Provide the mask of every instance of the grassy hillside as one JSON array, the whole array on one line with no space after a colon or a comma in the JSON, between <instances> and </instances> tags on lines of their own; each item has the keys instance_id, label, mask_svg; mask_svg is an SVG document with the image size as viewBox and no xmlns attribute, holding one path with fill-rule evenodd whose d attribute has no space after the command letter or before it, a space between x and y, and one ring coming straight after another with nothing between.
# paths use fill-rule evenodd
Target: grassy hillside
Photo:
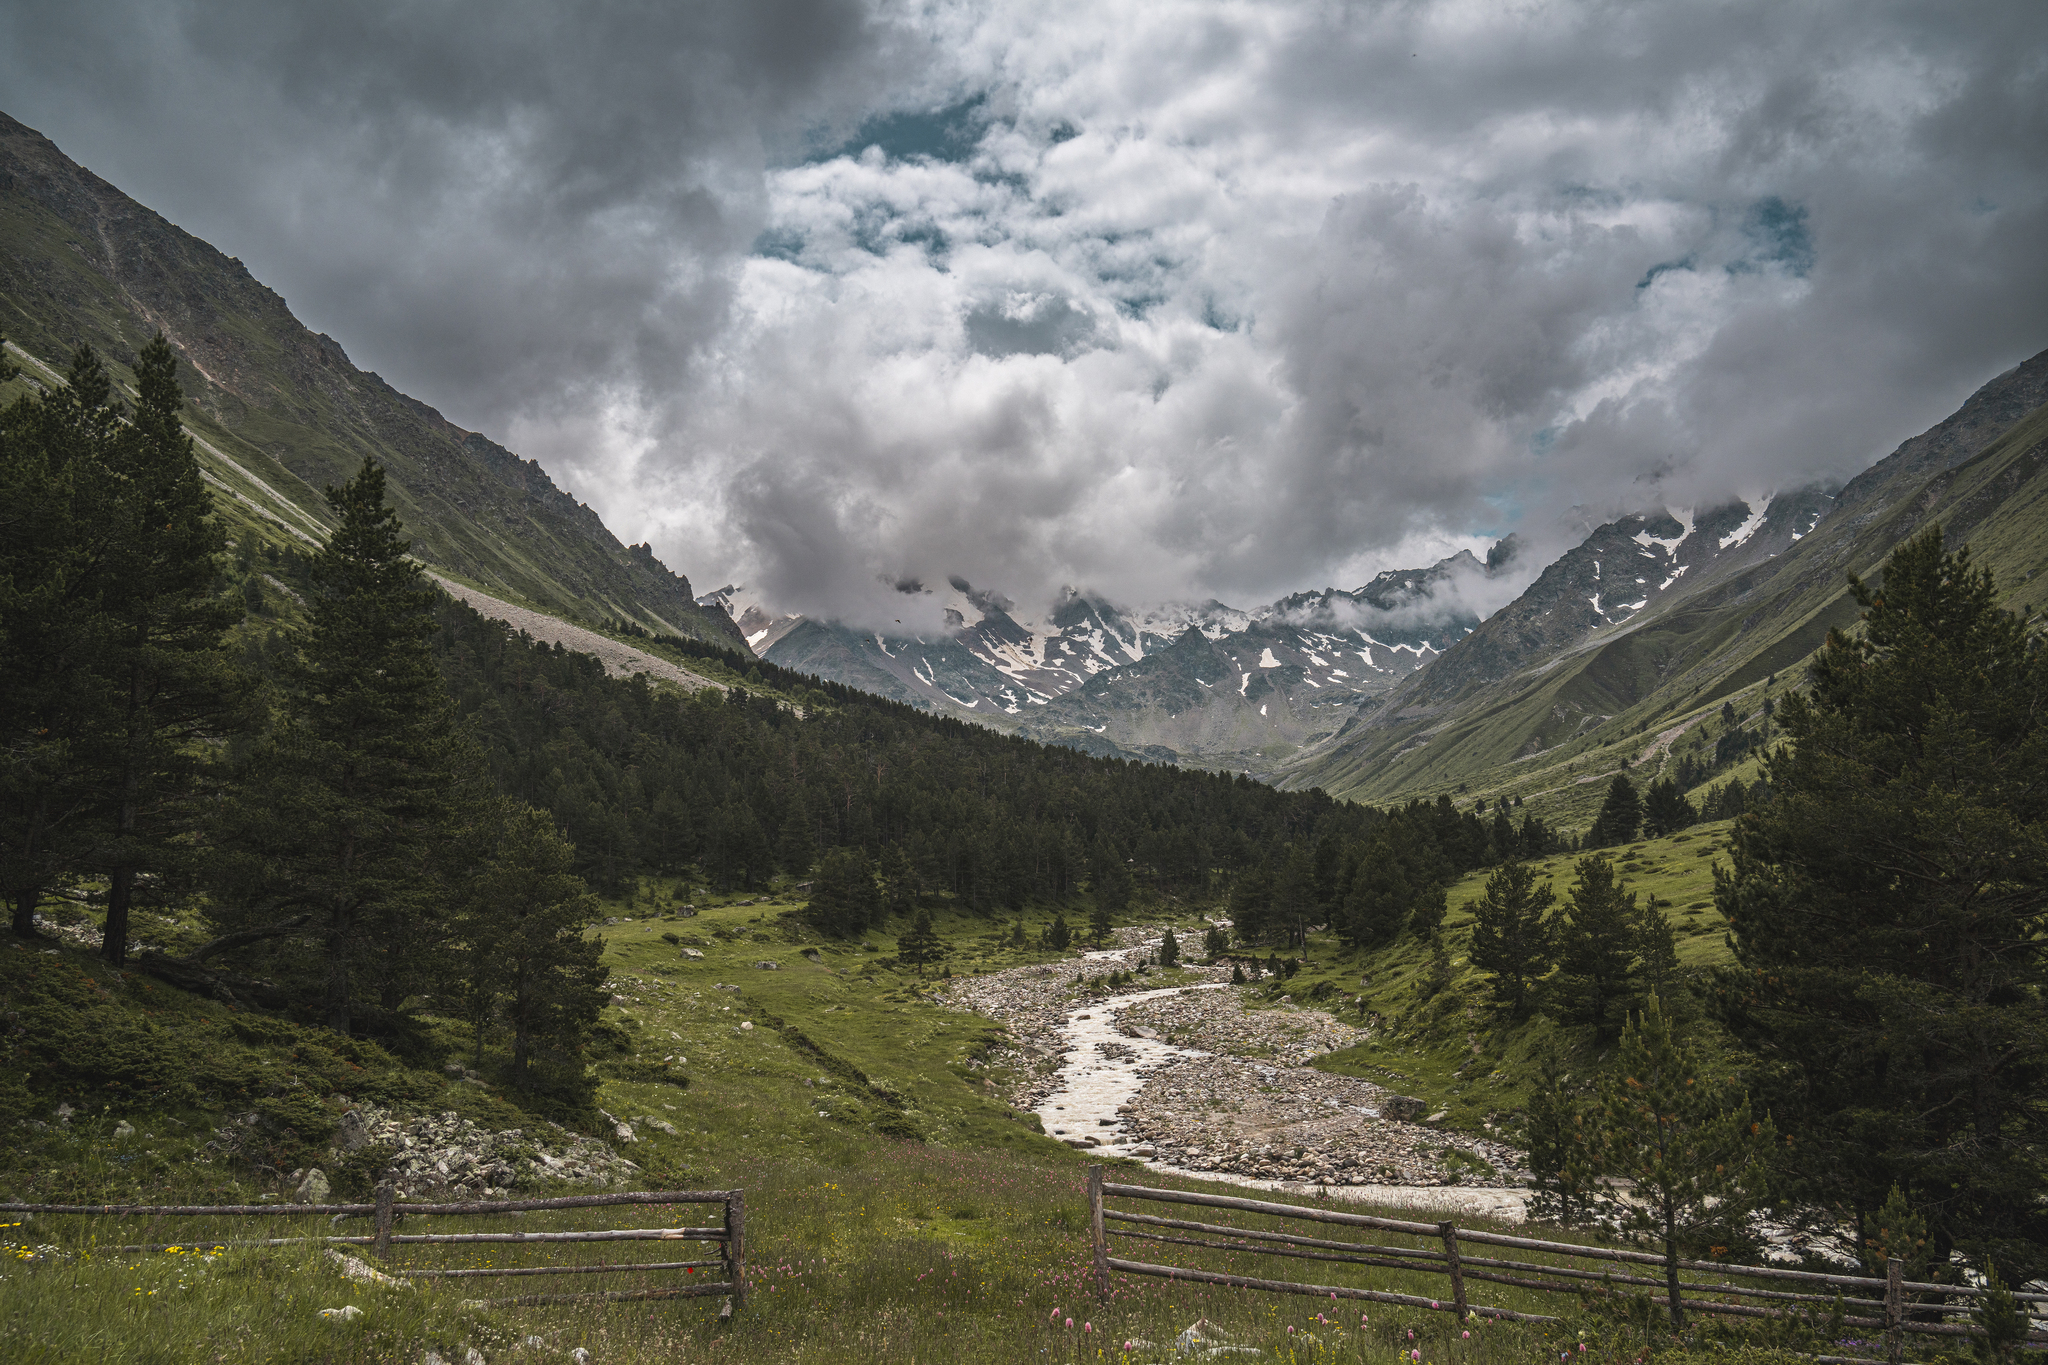
<instances>
[{"instance_id":1,"label":"grassy hillside","mask_svg":"<svg viewBox=\"0 0 2048 1365\"><path fill-rule=\"evenodd\" d=\"M1449 1128L1478 1133L1511 1132L1547 1057L1557 1057L1567 1072L1588 1075L1601 1058L1582 1033L1540 1017L1512 1024L1490 1008L1486 974L1470 964L1471 903L1481 895L1490 872L1481 871L1450 887L1443 934L1452 959L1453 975L1447 987L1432 994L1425 985L1431 956L1427 945L1409 935L1387 949L1364 953L1346 949L1329 935L1312 935L1305 963L1293 978L1268 986L1266 995L1338 1009L1342 1017L1380 1020L1373 1039L1318 1060L1317 1067L1360 1077L1425 1100ZM1721 821L1610 850L1626 889L1655 900L1675 932L1681 969L1704 969L1730 960L1724 921L1712 903L1713 866L1726 863L1731 822ZM1569 897L1577 855L1559 855L1533 864L1540 885L1549 882L1561 907ZM1707 1031L1711 1026L1694 1019L1693 1028Z\"/></svg>"},{"instance_id":2,"label":"grassy hillside","mask_svg":"<svg viewBox=\"0 0 2048 1365\"><path fill-rule=\"evenodd\" d=\"M1541 1328L1488 1327L1466 1339L1445 1315L1372 1306L1369 1323L1301 1301L1123 1277L1106 1305L1089 1293L1082 1159L1001 1105L979 1056L1000 1034L994 1025L931 1005L916 974L895 966L889 933L821 944L794 916L801 904L787 894L707 898L689 887L646 882L603 930L619 1002L606 1012L634 1049L607 1062L600 1104L635 1123L639 1140L623 1147L651 1187L746 1188L755 1299L728 1324L709 1301L564 1307L477 1306L478 1294L507 1292L506 1282L426 1282L403 1290L348 1283L325 1257L301 1247L213 1250L242 1227L24 1217L0 1237L13 1250L0 1281L0 1353L13 1360L417 1360L426 1351L559 1359L578 1346L605 1362L705 1357L741 1361L1156 1360L1166 1352L1125 1341L1164 1342L1201 1317L1278 1359L1394 1361L1416 1345L1447 1362L1530 1358L1549 1349ZM275 1196L288 1182L240 1164L195 1162L215 1122L250 1099L219 1088L237 1079L333 1111L332 1087L432 1111L452 1107L491 1125L535 1127L491 1087L446 1080L437 1067L458 1031L430 1017L412 1068L379 1049L359 1052L360 1072L337 1071L317 1033L102 969L80 951L12 947L0 953L0 1007L41 1029L26 981L60 982L84 1004L77 1024L95 1035L219 1053L191 1091L145 1079L71 1091L78 1113L9 1145L0 1162L0 1198L218 1202ZM960 967L995 968L1031 958L1002 947L987 920L953 917L941 904L939 922ZM404 1252L413 1265L478 1266L525 1252ZM182 1252L121 1256L94 1247L143 1237L189 1239ZM525 1231L618 1225L616 1214L533 1215ZM1440 1281L1372 1271L1374 1287L1440 1293ZM613 1289L656 1282L628 1270L580 1279L572 1287ZM1531 1310L1561 1307L1520 1291L1489 1288L1485 1301ZM661 1056L675 1056L689 1084L634 1078ZM267 1221L269 1235L325 1234L323 1219ZM648 915L696 893L695 916ZM688 1221L687 1212L630 1215L637 1224ZM1315 1276L1347 1283L1358 1271L1317 1265ZM364 1311L346 1323L318 1316L346 1303ZM1232 1256L1230 1269L1271 1274L1272 1265ZM34 1100L39 1123L53 1119L52 1093ZM1596 1348L1613 1329L1587 1321ZM476 1222L436 1230L502 1230Z\"/></svg>"},{"instance_id":3,"label":"grassy hillside","mask_svg":"<svg viewBox=\"0 0 2048 1365\"><path fill-rule=\"evenodd\" d=\"M1601 769L1616 770L1623 756L1635 760L1661 732L1691 724L1730 698L1747 707L1769 690L1791 684L1830 628L1851 624L1857 612L1845 586L1849 573L1870 577L1893 548L1930 524L1941 524L1951 543L1969 543L2000 581L2008 608L2031 612L2048 596L2048 408L2038 408L1958 466L1933 475L1904 495L1860 515L1830 517L1788 553L1715 585L1656 618L1595 639L1564 659L1484 689L1444 712L1383 724L1364 721L1289 778L1289 785L1315 785L1352 799L1542 791L1549 796ZM1587 803L1566 798L1551 803L1560 813L1585 809Z\"/></svg>"},{"instance_id":4,"label":"grassy hillside","mask_svg":"<svg viewBox=\"0 0 2048 1365\"><path fill-rule=\"evenodd\" d=\"M557 488L544 471L355 367L333 339L307 331L282 300L241 266L71 162L51 142L0 113L0 327L34 384L54 384L78 344L91 344L124 387L141 346L161 329L180 354L190 424L211 481L236 507L243 531L286 544L322 538L327 515L320 489L349 477L369 454L388 467L393 499L413 535L415 553L441 571L527 605L581 619L622 618L674 633L741 643L727 616L696 607L687 580L662 566L647 547L622 546L593 511Z\"/></svg>"}]
</instances>

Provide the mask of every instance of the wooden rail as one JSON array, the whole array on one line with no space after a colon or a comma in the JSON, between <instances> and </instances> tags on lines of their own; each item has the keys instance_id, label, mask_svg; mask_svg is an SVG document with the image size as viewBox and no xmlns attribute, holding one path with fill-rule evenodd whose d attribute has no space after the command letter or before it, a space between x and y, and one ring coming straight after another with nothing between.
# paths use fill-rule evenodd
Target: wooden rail
<instances>
[{"instance_id":1,"label":"wooden rail","mask_svg":"<svg viewBox=\"0 0 2048 1365\"><path fill-rule=\"evenodd\" d=\"M1259 1200L1106 1182L1102 1166L1091 1166L1087 1185L1097 1294L1108 1295L1112 1271L1278 1292L1370 1301L1506 1320L1557 1322L1558 1318L1471 1303L1467 1280L1580 1296L1627 1285L1661 1290L1677 1323L1685 1312L1752 1318L1781 1318L1801 1309L1844 1310L1843 1325L1883 1329L1892 1365L1901 1361L1905 1334L1966 1338L1979 1332L1972 1324L1919 1320L1909 1313L1951 1314L1964 1310L1946 1300L1970 1301L1988 1294L1987 1288L1906 1281L1900 1260L1892 1259L1885 1278L1678 1259L1646 1252L1551 1241L1458 1227L1453 1222L1426 1223ZM1446 1277L1448 1293L1436 1298L1354 1286L1307 1283L1117 1258L1108 1254L1110 1237L1204 1250L1343 1264ZM1232 1210L1286 1220L1431 1238L1439 1247L1394 1246L1106 1209L1109 1198ZM1688 1272L1672 1290L1664 1279L1608 1268L1596 1269L1470 1254L1473 1246L1498 1247L1565 1258ZM1760 1287L1737 1279L1809 1286L1820 1293ZM2048 1293L2019 1293L2014 1298L2029 1304L2048 1303ZM2048 1343L2048 1332L2031 1329L2029 1343Z\"/></svg>"},{"instance_id":2,"label":"wooden rail","mask_svg":"<svg viewBox=\"0 0 2048 1365\"><path fill-rule=\"evenodd\" d=\"M642 1263L629 1262L451 1269L391 1267L396 1275L414 1280L634 1272L694 1272L716 1266L722 1278L653 1289L524 1296L484 1301L495 1306L723 1296L722 1316L729 1317L746 1299L744 1192L740 1190L631 1192L539 1199L441 1203L399 1203L389 1181L379 1186L373 1203L216 1205L81 1205L0 1203L0 1213L155 1218L175 1217L360 1216L374 1220L368 1234L139 1243L105 1248L113 1252L161 1252L174 1246L269 1247L310 1244L368 1247L380 1261L389 1262L394 1245L545 1245L685 1240L719 1244L717 1259ZM717 1203L724 1211L719 1225L664 1228L619 1228L561 1232L395 1233L398 1215L474 1217L548 1210Z\"/></svg>"}]
</instances>

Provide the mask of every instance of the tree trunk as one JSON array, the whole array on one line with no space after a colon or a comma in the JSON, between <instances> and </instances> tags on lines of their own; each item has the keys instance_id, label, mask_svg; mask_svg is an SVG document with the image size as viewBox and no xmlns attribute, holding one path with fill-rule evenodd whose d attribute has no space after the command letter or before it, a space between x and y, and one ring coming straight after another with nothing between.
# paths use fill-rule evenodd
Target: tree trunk
<instances>
[{"instance_id":1,"label":"tree trunk","mask_svg":"<svg viewBox=\"0 0 2048 1365\"><path fill-rule=\"evenodd\" d=\"M117 968L124 966L135 875L132 844L138 817L139 789L137 730L141 722L141 678L138 671L131 670L124 732L125 740L119 776L119 797L115 834L115 864L110 874L110 892L101 952L102 958Z\"/></svg>"},{"instance_id":2,"label":"tree trunk","mask_svg":"<svg viewBox=\"0 0 2048 1365\"><path fill-rule=\"evenodd\" d=\"M15 891L9 895L12 929L16 936L26 939L37 937L34 923L35 911L39 896L35 889Z\"/></svg>"},{"instance_id":3,"label":"tree trunk","mask_svg":"<svg viewBox=\"0 0 2048 1365\"><path fill-rule=\"evenodd\" d=\"M110 891L100 954L105 961L118 968L125 965L131 902L135 873L132 867L119 867L110 874ZM124 820L128 812L124 809Z\"/></svg>"},{"instance_id":4,"label":"tree trunk","mask_svg":"<svg viewBox=\"0 0 2048 1365\"><path fill-rule=\"evenodd\" d=\"M325 991L325 1021L328 1027L343 1034L349 1033L351 1022L351 1007L349 972L351 916L345 909L337 908L330 914L330 933L327 956L327 977Z\"/></svg>"},{"instance_id":5,"label":"tree trunk","mask_svg":"<svg viewBox=\"0 0 2048 1365\"><path fill-rule=\"evenodd\" d=\"M1673 1327L1682 1329L1684 1320L1680 1290L1678 1261L1675 1237L1675 1212L1667 1202L1664 1212L1665 1267L1670 1316Z\"/></svg>"}]
</instances>

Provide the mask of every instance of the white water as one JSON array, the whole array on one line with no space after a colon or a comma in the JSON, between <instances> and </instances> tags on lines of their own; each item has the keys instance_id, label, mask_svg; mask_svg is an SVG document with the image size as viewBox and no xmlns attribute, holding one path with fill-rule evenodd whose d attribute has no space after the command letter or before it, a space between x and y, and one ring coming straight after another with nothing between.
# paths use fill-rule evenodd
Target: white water
<instances>
[{"instance_id":1,"label":"white water","mask_svg":"<svg viewBox=\"0 0 2048 1365\"><path fill-rule=\"evenodd\" d=\"M1340 1185L1325 1187L1306 1182L1273 1180L1182 1168L1136 1155L1134 1148L1148 1144L1126 1138L1119 1109L1136 1098L1149 1074L1177 1061L1212 1056L1209 1052L1120 1033L1115 1019L1123 1009L1151 1000L1188 991L1224 989L1221 982L1189 987L1148 990L1075 1006L1058 1032L1070 1049L1059 1071L1060 1086L1044 1098L1035 1110L1047 1133L1102 1156L1140 1159L1148 1169L1267 1190L1300 1193L1320 1190L1343 1200L1450 1215L1474 1213L1516 1222L1526 1217L1526 1191L1452 1186ZM1127 949L1085 954L1088 960L1126 960ZM1107 1057L1100 1049L1106 1043L1129 1051L1129 1056Z\"/></svg>"}]
</instances>

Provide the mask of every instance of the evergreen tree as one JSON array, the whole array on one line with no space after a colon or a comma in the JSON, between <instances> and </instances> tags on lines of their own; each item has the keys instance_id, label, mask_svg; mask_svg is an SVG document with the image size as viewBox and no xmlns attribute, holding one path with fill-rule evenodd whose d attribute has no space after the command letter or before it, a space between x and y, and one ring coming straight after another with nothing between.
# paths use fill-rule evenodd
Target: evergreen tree
<instances>
[{"instance_id":1,"label":"evergreen tree","mask_svg":"<svg viewBox=\"0 0 2048 1365\"><path fill-rule=\"evenodd\" d=\"M814 879L806 912L807 920L821 932L844 938L858 935L880 920L881 899L872 868L864 854L858 849L841 847L830 850L821 863Z\"/></svg>"},{"instance_id":2,"label":"evergreen tree","mask_svg":"<svg viewBox=\"0 0 2048 1365\"><path fill-rule=\"evenodd\" d=\"M906 913L915 903L921 889L921 879L914 863L900 844L892 843L884 846L879 867L883 885L883 914Z\"/></svg>"},{"instance_id":3,"label":"evergreen tree","mask_svg":"<svg viewBox=\"0 0 2048 1365\"><path fill-rule=\"evenodd\" d=\"M1409 916L1410 926L1417 938L1427 941L1438 937L1448 910L1447 890L1442 884L1432 884L1423 888L1415 897Z\"/></svg>"},{"instance_id":4,"label":"evergreen tree","mask_svg":"<svg viewBox=\"0 0 2048 1365\"><path fill-rule=\"evenodd\" d=\"M1641 920L1634 892L1624 892L1607 855L1595 854L1577 860L1577 877L1557 937L1557 970L1545 992L1545 1011L1566 1023L1592 1026L1596 1037L1603 1040L1616 1036L1638 996L1636 977L1640 962Z\"/></svg>"},{"instance_id":5,"label":"evergreen tree","mask_svg":"<svg viewBox=\"0 0 2048 1365\"><path fill-rule=\"evenodd\" d=\"M1601 1193L1592 1131L1587 1124L1586 1107L1569 1085L1569 1077L1560 1072L1555 1055L1546 1055L1540 1064L1538 1082L1531 1090L1521 1137L1529 1158L1530 1216L1568 1226L1591 1221L1598 1207Z\"/></svg>"},{"instance_id":6,"label":"evergreen tree","mask_svg":"<svg viewBox=\"0 0 2048 1365\"><path fill-rule=\"evenodd\" d=\"M1204 933L1203 954L1205 958L1212 961L1225 955L1229 949L1228 937L1222 929L1213 925Z\"/></svg>"},{"instance_id":7,"label":"evergreen tree","mask_svg":"<svg viewBox=\"0 0 2048 1365\"><path fill-rule=\"evenodd\" d=\"M1045 932L1045 942L1046 946L1057 951L1066 951L1071 944L1072 936L1070 927L1067 923L1062 912L1056 910L1054 918Z\"/></svg>"},{"instance_id":8,"label":"evergreen tree","mask_svg":"<svg viewBox=\"0 0 2048 1365\"><path fill-rule=\"evenodd\" d=\"M1180 950L1178 942L1171 928L1169 926L1164 932L1158 956L1159 964L1162 968L1171 968L1178 965Z\"/></svg>"},{"instance_id":9,"label":"evergreen tree","mask_svg":"<svg viewBox=\"0 0 2048 1365\"><path fill-rule=\"evenodd\" d=\"M1318 901L1315 884L1313 852L1304 845L1291 845L1287 850L1274 882L1268 919L1269 926L1281 935L1284 943L1291 946L1305 943L1308 931L1317 918Z\"/></svg>"},{"instance_id":10,"label":"evergreen tree","mask_svg":"<svg viewBox=\"0 0 2048 1365\"><path fill-rule=\"evenodd\" d=\"M114 447L125 435L109 378L89 347L78 349L63 385L47 395L25 395L0 414L0 881L16 935L33 938L36 906L52 885L85 866L92 848L96 789L94 764L118 704L102 664L112 630L101 600L106 590L106 532L112 518ZM0 358L0 373L12 378L15 369Z\"/></svg>"},{"instance_id":11,"label":"evergreen tree","mask_svg":"<svg viewBox=\"0 0 2048 1365\"><path fill-rule=\"evenodd\" d=\"M1090 917L1090 940L1099 947L1109 938L1113 925L1111 915L1107 907L1098 902L1093 908Z\"/></svg>"},{"instance_id":12,"label":"evergreen tree","mask_svg":"<svg viewBox=\"0 0 2048 1365\"><path fill-rule=\"evenodd\" d=\"M1344 905L1340 934L1352 947L1380 947L1395 940L1406 922L1414 892L1402 859L1394 847L1392 831L1384 823L1373 837L1355 875Z\"/></svg>"},{"instance_id":13,"label":"evergreen tree","mask_svg":"<svg viewBox=\"0 0 2048 1365\"><path fill-rule=\"evenodd\" d=\"M920 908L909 932L899 937L897 941L899 961L918 968L920 977L928 965L941 961L946 954L945 946L935 930L929 911Z\"/></svg>"},{"instance_id":14,"label":"evergreen tree","mask_svg":"<svg viewBox=\"0 0 2048 1365\"><path fill-rule=\"evenodd\" d=\"M106 838L94 860L110 878L102 956L117 966L124 962L137 874L167 872L184 851L180 837L192 828L209 751L201 743L237 726L245 689L221 649L226 630L242 615L240 604L216 592L225 540L180 417L185 402L176 381L176 356L160 332L142 351L134 369L139 395L130 426L112 446L116 465L102 605L110 635L100 660L115 706L94 775L102 794Z\"/></svg>"},{"instance_id":15,"label":"evergreen tree","mask_svg":"<svg viewBox=\"0 0 2048 1365\"><path fill-rule=\"evenodd\" d=\"M247 930L280 909L310 911L322 953L317 1011L329 1027L346 1033L357 1010L358 985L373 972L380 947L387 967L396 948L431 939L445 904L429 872L465 812L459 800L471 777L468 756L430 650L434 592L423 585L385 495L383 469L367 458L355 479L326 493L339 525L310 570L309 623L285 674L282 722L234 792L222 817L215 914L228 929Z\"/></svg>"},{"instance_id":16,"label":"evergreen tree","mask_svg":"<svg viewBox=\"0 0 2048 1365\"><path fill-rule=\"evenodd\" d=\"M1643 804L1645 830L1653 838L1678 832L1696 822L1698 816L1675 779L1668 777L1652 783L1646 792Z\"/></svg>"},{"instance_id":17,"label":"evergreen tree","mask_svg":"<svg viewBox=\"0 0 2048 1365\"><path fill-rule=\"evenodd\" d=\"M1273 893L1273 873L1270 859L1262 855L1257 863L1239 873L1232 883L1228 903L1234 933L1239 942L1249 947L1264 940L1271 917L1270 909Z\"/></svg>"},{"instance_id":18,"label":"evergreen tree","mask_svg":"<svg viewBox=\"0 0 2048 1365\"><path fill-rule=\"evenodd\" d=\"M1551 885L1536 886L1534 871L1519 861L1505 863L1490 877L1481 899L1470 906L1474 922L1469 953L1472 964L1493 974L1491 989L1495 1002L1515 1018L1525 1018L1533 1001L1535 983L1549 972L1556 927L1549 914L1555 898Z\"/></svg>"},{"instance_id":19,"label":"evergreen tree","mask_svg":"<svg viewBox=\"0 0 2048 1365\"><path fill-rule=\"evenodd\" d=\"M777 841L776 860L784 872L795 877L802 877L808 873L816 860L816 852L809 821L799 807L782 824Z\"/></svg>"},{"instance_id":20,"label":"evergreen tree","mask_svg":"<svg viewBox=\"0 0 2048 1365\"><path fill-rule=\"evenodd\" d=\"M1962 1245L2030 1279L2048 1269L2048 1211L2037 1198L2048 1159L2048 843L2048 663L2020 617L1998 608L1995 582L1965 551L1947 553L1938 527L1899 547L1885 564L1881 589L1851 580L1863 616L1859 634L1832 633L1811 667L1811 694L1786 694L1775 717L1790 742L1765 758L1770 796L1736 823L1732 873L1717 877L1716 900L1731 924L1737 962L1718 981L1724 1024L1759 1057L1758 1087L1793 1137L1797 1195L1869 1219L1896 1184L1915 1192L1938 1266Z\"/></svg>"},{"instance_id":21,"label":"evergreen tree","mask_svg":"<svg viewBox=\"0 0 2048 1365\"><path fill-rule=\"evenodd\" d=\"M1601 809L1586 837L1586 848L1605 848L1627 843L1635 838L1642 824L1643 816L1640 798L1633 784L1626 774L1617 774L1610 784Z\"/></svg>"},{"instance_id":22,"label":"evergreen tree","mask_svg":"<svg viewBox=\"0 0 2048 1365\"><path fill-rule=\"evenodd\" d=\"M1624 1228L1648 1234L1662 1242L1672 1325L1683 1326L1678 1261L1703 1256L1713 1247L1740 1247L1755 1240L1747 1219L1768 1198L1777 1137L1768 1116L1753 1119L1748 1099L1734 1084L1707 1076L1696 1051L1681 1042L1654 993L1640 1016L1625 1027L1615 1059L1602 1078L1590 1118L1599 1169L1632 1182L1633 1198L1613 1204Z\"/></svg>"},{"instance_id":23,"label":"evergreen tree","mask_svg":"<svg viewBox=\"0 0 2048 1365\"><path fill-rule=\"evenodd\" d=\"M457 990L475 1031L475 1050L481 1062L485 1029L493 1019L502 1018L512 1035L508 1081L520 1088L550 1095L578 1109L587 1108L596 1092L581 1059L583 1045L603 1006L608 969L601 964L603 941L584 934L599 918L599 904L571 869L575 853L544 811L506 805L494 813L490 852L468 884L456 930L459 944Z\"/></svg>"},{"instance_id":24,"label":"evergreen tree","mask_svg":"<svg viewBox=\"0 0 2048 1365\"><path fill-rule=\"evenodd\" d=\"M1090 891L1097 907L1113 915L1124 910L1130 902L1133 880L1125 861L1106 838L1098 838L1092 848L1088 865Z\"/></svg>"}]
</instances>

